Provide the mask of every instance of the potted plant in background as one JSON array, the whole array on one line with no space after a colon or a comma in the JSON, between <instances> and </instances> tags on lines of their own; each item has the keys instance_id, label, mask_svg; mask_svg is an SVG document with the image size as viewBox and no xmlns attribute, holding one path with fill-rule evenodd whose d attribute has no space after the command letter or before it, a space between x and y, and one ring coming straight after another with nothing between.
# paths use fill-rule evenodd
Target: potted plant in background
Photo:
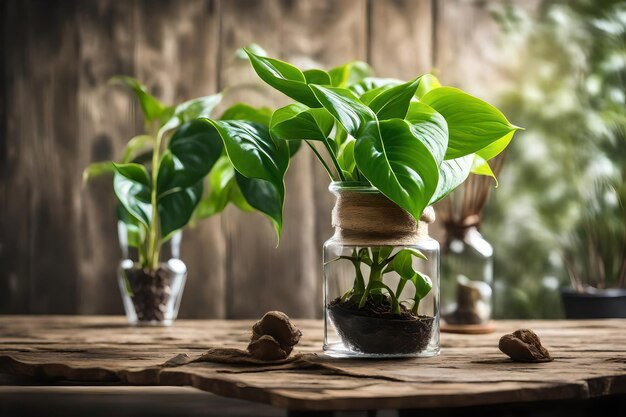
<instances>
[{"instance_id":1,"label":"potted plant in background","mask_svg":"<svg viewBox=\"0 0 626 417\"><path fill-rule=\"evenodd\" d=\"M220 94L197 98L175 106L167 106L148 93L145 87L131 77L115 77L113 81L127 86L136 96L144 115L145 133L133 138L128 142L122 159L118 164L110 161L94 163L87 168L83 175L85 181L94 176L113 172L113 185L118 204L118 234L124 257L118 268L118 280L128 321L132 324L171 324L177 315L187 274L186 265L179 259L180 231L191 223L221 212L230 201L244 211L256 210L268 215L279 234L282 223L282 199L284 187L277 191L263 179L267 172L254 169L254 163L249 161L244 174L237 171L226 154L225 145L210 123L204 118L209 117L222 98ZM280 141L275 147L267 132L272 110L265 108L255 108L239 103L225 110L221 119L246 119L253 130L268 140L262 151L276 163L276 176L282 178L287 168L290 155L296 151ZM260 141L251 145L243 141L225 144L234 153L259 152ZM273 192L277 195L275 199L265 197Z\"/></svg>"},{"instance_id":2,"label":"potted plant in background","mask_svg":"<svg viewBox=\"0 0 626 417\"><path fill-rule=\"evenodd\" d=\"M560 289L567 319L626 318L626 205L626 186L623 181L614 181L600 180L590 187L591 191L584 199L584 212L578 223L570 233L562 240L563 259L572 287Z\"/></svg>"},{"instance_id":3,"label":"potted plant in background","mask_svg":"<svg viewBox=\"0 0 626 417\"><path fill-rule=\"evenodd\" d=\"M252 66L262 80L298 102L276 110L271 117L270 132L274 141L304 141L323 165L331 181L330 190L338 197L333 213L334 235L324 246L325 352L335 356L379 356L436 355L439 350L439 245L428 236L427 224L435 219L431 205L440 200L465 180L471 171L492 174L487 161L501 152L510 142L515 127L494 107L455 88L442 87L433 75L425 75L406 82L393 79L374 78L370 66L361 62L351 62L327 72L319 69L302 71L287 63L248 52ZM254 135L243 135L226 122L211 121L226 143L244 138L259 141Z\"/></svg>"}]
</instances>

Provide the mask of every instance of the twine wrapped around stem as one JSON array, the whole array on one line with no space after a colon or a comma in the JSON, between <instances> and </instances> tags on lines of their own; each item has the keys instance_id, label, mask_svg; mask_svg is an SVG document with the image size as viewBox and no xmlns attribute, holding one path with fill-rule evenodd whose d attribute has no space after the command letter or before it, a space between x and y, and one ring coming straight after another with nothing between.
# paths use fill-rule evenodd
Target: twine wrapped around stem
<instances>
[{"instance_id":1,"label":"twine wrapped around stem","mask_svg":"<svg viewBox=\"0 0 626 417\"><path fill-rule=\"evenodd\" d=\"M335 233L332 239L343 244L371 246L392 246L413 245L428 235L428 224L435 220L435 214L432 207L427 207L418 222L410 214L373 188L345 188L332 184L330 189L336 197L336 202L332 212L332 224L335 229Z\"/></svg>"}]
</instances>

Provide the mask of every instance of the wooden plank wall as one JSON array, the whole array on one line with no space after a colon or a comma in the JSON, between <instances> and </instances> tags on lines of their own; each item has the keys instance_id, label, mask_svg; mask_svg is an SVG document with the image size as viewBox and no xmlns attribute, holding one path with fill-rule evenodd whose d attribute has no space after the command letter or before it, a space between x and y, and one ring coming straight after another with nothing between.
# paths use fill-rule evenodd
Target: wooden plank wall
<instances>
[{"instance_id":1,"label":"wooden plank wall","mask_svg":"<svg viewBox=\"0 0 626 417\"><path fill-rule=\"evenodd\" d=\"M49 313L114 314L123 312L114 274L120 255L117 243L113 196L109 179L95 180L87 189L81 186L81 171L91 161L118 158L127 139L141 129L140 113L129 95L106 84L111 75L128 74L137 77L165 102L174 102L231 88L225 106L241 100L254 105L280 106L288 100L262 85L246 63L233 59L234 50L253 41L260 44L273 55L305 67L318 66L329 68L352 59L369 60L380 75L407 78L437 67L445 82L476 89L490 80L480 61L498 36L489 17L489 1L447 0L92 0L6 0L1 3L0 142L0 313ZM180 317L225 318L255 317L270 309L280 309L295 317L321 317L321 244L331 235L330 212L333 202L324 173L307 150L301 151L288 172L284 233L278 249L269 223L259 215L243 214L232 208L184 234L182 256L190 271Z\"/></svg>"}]
</instances>

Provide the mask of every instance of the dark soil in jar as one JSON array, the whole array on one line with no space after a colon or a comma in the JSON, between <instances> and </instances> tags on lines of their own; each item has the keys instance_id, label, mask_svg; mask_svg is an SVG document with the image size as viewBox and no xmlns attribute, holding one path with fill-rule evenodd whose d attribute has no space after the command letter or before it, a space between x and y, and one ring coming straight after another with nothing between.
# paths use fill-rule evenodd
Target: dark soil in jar
<instances>
[{"instance_id":1,"label":"dark soil in jar","mask_svg":"<svg viewBox=\"0 0 626 417\"><path fill-rule=\"evenodd\" d=\"M167 271L161 268L156 271L151 273L143 269L126 270L126 274L130 288L132 292L131 296L137 316L138 322L159 322L166 319L165 314L167 310L167 304L170 298L171 290L170 283L171 279Z\"/></svg>"},{"instance_id":2,"label":"dark soil in jar","mask_svg":"<svg viewBox=\"0 0 626 417\"><path fill-rule=\"evenodd\" d=\"M434 317L428 316L415 316L402 305L400 315L394 314L390 303L386 300L378 301L370 300L360 309L356 300L348 300L343 302L338 298L329 303L327 307L331 319L343 342L351 348L362 353L373 354L413 354L418 353L427 347L432 335L434 321Z\"/></svg>"}]
</instances>

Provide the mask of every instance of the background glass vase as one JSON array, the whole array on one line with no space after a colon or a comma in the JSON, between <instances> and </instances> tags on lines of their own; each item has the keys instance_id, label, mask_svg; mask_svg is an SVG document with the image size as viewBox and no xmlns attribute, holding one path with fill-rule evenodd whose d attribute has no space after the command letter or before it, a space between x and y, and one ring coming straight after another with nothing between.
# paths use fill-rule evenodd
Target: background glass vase
<instances>
[{"instance_id":1,"label":"background glass vase","mask_svg":"<svg viewBox=\"0 0 626 417\"><path fill-rule=\"evenodd\" d=\"M137 325L171 325L177 317L187 276L187 267L180 259L180 246L182 238L182 231L177 232L166 242L162 246L160 254L160 261L156 271L151 271L146 268L142 268L139 260L140 254L136 248L130 245L133 231L129 231L125 222L118 221L118 236L123 258L118 267L117 276L126 315L130 324Z\"/></svg>"},{"instance_id":2,"label":"background glass vase","mask_svg":"<svg viewBox=\"0 0 626 417\"><path fill-rule=\"evenodd\" d=\"M471 226L463 231L461 236L456 236L449 239L444 248L441 265L442 318L445 323L452 325L485 325L492 319L493 270L493 246L485 240L475 226Z\"/></svg>"}]
</instances>

